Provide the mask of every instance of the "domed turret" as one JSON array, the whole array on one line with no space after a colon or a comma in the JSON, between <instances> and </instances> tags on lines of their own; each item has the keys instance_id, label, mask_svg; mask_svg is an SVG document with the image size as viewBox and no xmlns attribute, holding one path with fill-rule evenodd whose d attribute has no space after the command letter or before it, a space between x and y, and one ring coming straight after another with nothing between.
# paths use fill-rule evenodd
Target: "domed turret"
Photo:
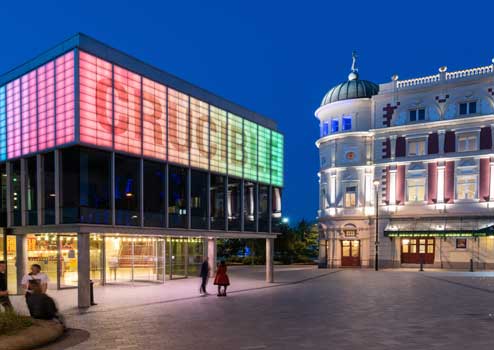
<instances>
[{"instance_id":1,"label":"domed turret","mask_svg":"<svg viewBox=\"0 0 494 350\"><path fill-rule=\"evenodd\" d=\"M321 102L321 106L331 103L344 100L362 98L369 98L379 93L379 86L372 82L365 80L360 80L359 77L358 70L356 67L356 53L354 52L352 56L353 59L352 64L351 72L348 77L348 80L330 89Z\"/></svg>"}]
</instances>

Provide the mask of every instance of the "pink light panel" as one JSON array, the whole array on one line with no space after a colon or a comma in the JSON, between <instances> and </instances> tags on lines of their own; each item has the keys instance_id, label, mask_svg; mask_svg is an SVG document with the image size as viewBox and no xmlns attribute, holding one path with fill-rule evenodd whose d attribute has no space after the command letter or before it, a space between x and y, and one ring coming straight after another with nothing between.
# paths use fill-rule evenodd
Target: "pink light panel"
<instances>
[{"instance_id":1,"label":"pink light panel","mask_svg":"<svg viewBox=\"0 0 494 350\"><path fill-rule=\"evenodd\" d=\"M39 150L54 147L55 141L55 95L54 91L55 83L55 77L54 73L55 65L53 61L44 65L37 69L37 79L38 95L37 99L38 111L38 146Z\"/></svg>"},{"instance_id":2,"label":"pink light panel","mask_svg":"<svg viewBox=\"0 0 494 350\"><path fill-rule=\"evenodd\" d=\"M22 145L22 154L32 153L37 151L37 133L36 88L36 71L33 71L21 77L21 99L22 103L21 112L22 114L21 123L22 137L21 135Z\"/></svg>"},{"instance_id":3,"label":"pink light panel","mask_svg":"<svg viewBox=\"0 0 494 350\"><path fill-rule=\"evenodd\" d=\"M73 52L70 52L65 55L56 59L55 65L56 67L56 144L59 145L74 141L74 56Z\"/></svg>"},{"instance_id":4,"label":"pink light panel","mask_svg":"<svg viewBox=\"0 0 494 350\"><path fill-rule=\"evenodd\" d=\"M149 79L143 78L143 155L155 158L162 160L166 158L166 87Z\"/></svg>"}]
</instances>

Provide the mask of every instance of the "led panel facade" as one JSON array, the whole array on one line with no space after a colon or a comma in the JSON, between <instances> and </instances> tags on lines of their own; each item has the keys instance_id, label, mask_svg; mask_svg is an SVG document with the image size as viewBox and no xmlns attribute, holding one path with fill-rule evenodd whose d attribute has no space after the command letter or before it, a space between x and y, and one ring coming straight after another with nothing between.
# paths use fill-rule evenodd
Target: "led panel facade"
<instances>
[{"instance_id":1,"label":"led panel facade","mask_svg":"<svg viewBox=\"0 0 494 350\"><path fill-rule=\"evenodd\" d=\"M227 173L227 166L226 162L227 158L227 112L212 105L210 107L210 170L221 173Z\"/></svg>"},{"instance_id":2,"label":"led panel facade","mask_svg":"<svg viewBox=\"0 0 494 350\"><path fill-rule=\"evenodd\" d=\"M248 120L244 120L243 125L243 130L244 168L243 174L244 178L252 180L257 181L258 173L258 132L258 125Z\"/></svg>"},{"instance_id":3,"label":"led panel facade","mask_svg":"<svg viewBox=\"0 0 494 350\"><path fill-rule=\"evenodd\" d=\"M261 126L259 126L258 129L258 181L269 184L271 179L271 170L270 161L271 157L270 153L271 145L271 130Z\"/></svg>"},{"instance_id":4,"label":"led panel facade","mask_svg":"<svg viewBox=\"0 0 494 350\"><path fill-rule=\"evenodd\" d=\"M71 50L0 86L0 161L6 160L68 144L81 144L154 159L261 182L281 186L283 182L283 136L278 133L249 120L148 78L138 73L83 51Z\"/></svg>"},{"instance_id":5,"label":"led panel facade","mask_svg":"<svg viewBox=\"0 0 494 350\"><path fill-rule=\"evenodd\" d=\"M272 131L271 134L271 183L276 186L283 186L283 156L284 142L283 135L277 132Z\"/></svg>"},{"instance_id":6,"label":"led panel facade","mask_svg":"<svg viewBox=\"0 0 494 350\"><path fill-rule=\"evenodd\" d=\"M241 177L243 176L243 119L231 113L228 113L228 174L231 175Z\"/></svg>"}]
</instances>

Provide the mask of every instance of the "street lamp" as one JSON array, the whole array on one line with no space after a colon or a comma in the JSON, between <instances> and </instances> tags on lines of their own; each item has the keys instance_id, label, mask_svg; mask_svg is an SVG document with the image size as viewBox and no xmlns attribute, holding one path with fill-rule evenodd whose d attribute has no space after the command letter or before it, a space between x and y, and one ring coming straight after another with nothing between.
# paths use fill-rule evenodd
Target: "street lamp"
<instances>
[{"instance_id":1,"label":"street lamp","mask_svg":"<svg viewBox=\"0 0 494 350\"><path fill-rule=\"evenodd\" d=\"M378 206L378 195L379 191L378 191L380 183L380 180L376 179L373 182L375 193L375 265L375 271L379 271L378 260L378 250L379 240L378 221L379 217Z\"/></svg>"}]
</instances>

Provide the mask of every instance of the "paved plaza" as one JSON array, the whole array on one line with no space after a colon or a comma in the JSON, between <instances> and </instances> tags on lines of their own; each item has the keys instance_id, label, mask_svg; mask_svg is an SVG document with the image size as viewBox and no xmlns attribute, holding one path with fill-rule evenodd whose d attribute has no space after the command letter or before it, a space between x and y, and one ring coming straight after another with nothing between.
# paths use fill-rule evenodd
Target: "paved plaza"
<instances>
[{"instance_id":1,"label":"paved plaza","mask_svg":"<svg viewBox=\"0 0 494 350\"><path fill-rule=\"evenodd\" d=\"M59 303L64 305L69 325L73 329L65 339L44 349L46 350L63 349L121 350L126 349L246 349L451 349L491 349L494 343L494 273L480 273L432 271L420 273L414 270L386 270L377 272L363 269L321 270L311 267L277 267L276 276L277 284L267 284L263 281L264 271L259 267L239 267L231 269L232 291L226 299L214 296L198 297L199 280L193 279L172 281L160 286L115 286L95 289L99 305L81 315L63 299L74 297L73 291L53 292Z\"/></svg>"}]
</instances>

